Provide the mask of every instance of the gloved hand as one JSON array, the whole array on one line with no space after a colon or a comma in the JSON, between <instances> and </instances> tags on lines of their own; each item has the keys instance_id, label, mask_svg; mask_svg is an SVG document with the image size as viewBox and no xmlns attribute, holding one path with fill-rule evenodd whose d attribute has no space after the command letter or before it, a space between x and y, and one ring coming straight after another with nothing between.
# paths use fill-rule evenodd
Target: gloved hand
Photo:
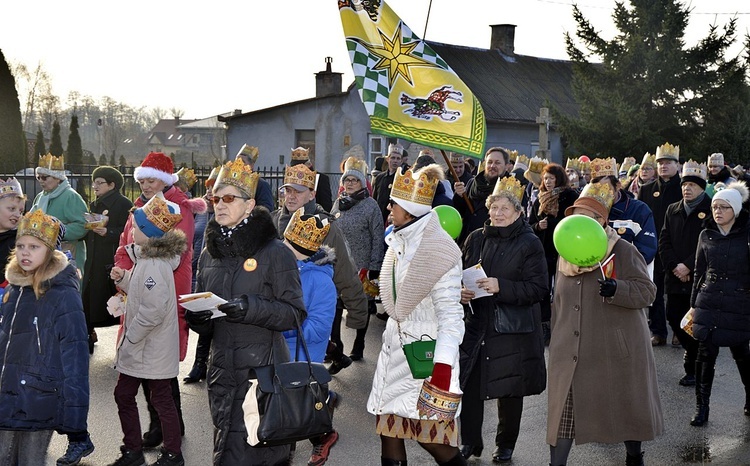
<instances>
[{"instance_id":1,"label":"gloved hand","mask_svg":"<svg viewBox=\"0 0 750 466\"><path fill-rule=\"evenodd\" d=\"M249 307L247 297L248 296L244 295L239 298L233 299L219 306L218 310L226 314L225 320L228 322L238 323L243 321Z\"/></svg>"},{"instance_id":2,"label":"gloved hand","mask_svg":"<svg viewBox=\"0 0 750 466\"><path fill-rule=\"evenodd\" d=\"M600 289L599 294L603 297L614 297L617 287L617 283L615 279L610 279L603 280L605 279L599 279L597 280L600 285Z\"/></svg>"},{"instance_id":3,"label":"gloved hand","mask_svg":"<svg viewBox=\"0 0 750 466\"><path fill-rule=\"evenodd\" d=\"M368 269L364 268L361 268L359 271L359 278L361 282L364 282L368 277Z\"/></svg>"},{"instance_id":4,"label":"gloved hand","mask_svg":"<svg viewBox=\"0 0 750 466\"><path fill-rule=\"evenodd\" d=\"M369 270L368 274L368 278L371 280L379 279L380 271L381 270Z\"/></svg>"},{"instance_id":5,"label":"gloved hand","mask_svg":"<svg viewBox=\"0 0 750 466\"><path fill-rule=\"evenodd\" d=\"M185 319L189 326L200 326L204 324L210 320L212 316L212 311L208 310L204 310L200 311L185 311Z\"/></svg>"},{"instance_id":6,"label":"gloved hand","mask_svg":"<svg viewBox=\"0 0 750 466\"><path fill-rule=\"evenodd\" d=\"M431 383L438 388L445 391L449 391L450 388L451 372L452 371L451 366L443 363L435 363L434 366L430 382Z\"/></svg>"}]
</instances>

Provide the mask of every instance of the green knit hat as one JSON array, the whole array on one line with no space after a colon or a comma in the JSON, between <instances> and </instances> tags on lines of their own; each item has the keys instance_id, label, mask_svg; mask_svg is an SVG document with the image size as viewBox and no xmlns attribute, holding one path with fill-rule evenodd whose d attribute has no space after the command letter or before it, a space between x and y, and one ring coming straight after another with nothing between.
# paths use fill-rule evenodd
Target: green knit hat
<instances>
[{"instance_id":1,"label":"green knit hat","mask_svg":"<svg viewBox=\"0 0 750 466\"><path fill-rule=\"evenodd\" d=\"M102 178L108 183L115 183L115 189L119 191L122 187L124 183L124 179L122 174L116 168L109 166L98 166L92 173L91 177L93 182L97 178Z\"/></svg>"}]
</instances>

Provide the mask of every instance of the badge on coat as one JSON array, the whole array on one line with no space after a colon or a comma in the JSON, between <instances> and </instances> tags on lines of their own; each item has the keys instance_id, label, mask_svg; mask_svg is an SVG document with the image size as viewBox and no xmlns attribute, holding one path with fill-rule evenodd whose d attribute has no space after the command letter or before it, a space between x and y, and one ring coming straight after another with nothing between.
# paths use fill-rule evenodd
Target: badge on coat
<instances>
[{"instance_id":1,"label":"badge on coat","mask_svg":"<svg viewBox=\"0 0 750 466\"><path fill-rule=\"evenodd\" d=\"M660 192L657 191L653 193L653 197L658 197L660 196Z\"/></svg>"},{"instance_id":2,"label":"badge on coat","mask_svg":"<svg viewBox=\"0 0 750 466\"><path fill-rule=\"evenodd\" d=\"M625 234L627 230L625 227L620 227L617 231L618 234L621 235Z\"/></svg>"},{"instance_id":3,"label":"badge on coat","mask_svg":"<svg viewBox=\"0 0 750 466\"><path fill-rule=\"evenodd\" d=\"M257 266L257 262L258 261L253 258L248 258L244 263L243 267L245 271L250 272L256 270Z\"/></svg>"},{"instance_id":4,"label":"badge on coat","mask_svg":"<svg viewBox=\"0 0 750 466\"><path fill-rule=\"evenodd\" d=\"M705 219L706 215L706 213L704 212L699 212L697 216L698 216L698 218L702 220Z\"/></svg>"},{"instance_id":5,"label":"badge on coat","mask_svg":"<svg viewBox=\"0 0 750 466\"><path fill-rule=\"evenodd\" d=\"M149 278L145 280L144 284L148 290L151 290L156 284L155 280L151 277L147 277Z\"/></svg>"}]
</instances>

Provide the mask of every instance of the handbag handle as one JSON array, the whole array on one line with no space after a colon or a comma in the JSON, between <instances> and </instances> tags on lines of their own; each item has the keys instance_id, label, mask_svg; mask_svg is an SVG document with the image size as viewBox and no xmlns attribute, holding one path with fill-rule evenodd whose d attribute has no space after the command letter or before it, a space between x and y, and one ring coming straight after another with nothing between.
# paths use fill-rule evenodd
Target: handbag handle
<instances>
[{"instance_id":1,"label":"handbag handle","mask_svg":"<svg viewBox=\"0 0 750 466\"><path fill-rule=\"evenodd\" d=\"M299 316L295 314L295 325L297 333L297 337L295 351L295 360L297 359L297 355L299 351L299 346L301 342L307 362L309 372L312 377L313 373L312 363L307 344L305 340L299 319ZM276 343L274 338L274 344L272 345L273 361L273 365L276 367L281 364L276 357Z\"/></svg>"}]
</instances>

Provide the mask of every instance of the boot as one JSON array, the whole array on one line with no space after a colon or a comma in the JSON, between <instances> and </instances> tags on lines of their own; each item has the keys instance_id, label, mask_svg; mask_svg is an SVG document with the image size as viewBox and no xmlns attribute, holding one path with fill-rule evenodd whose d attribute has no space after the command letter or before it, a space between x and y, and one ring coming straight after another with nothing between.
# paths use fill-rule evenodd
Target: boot
<instances>
[{"instance_id":1,"label":"boot","mask_svg":"<svg viewBox=\"0 0 750 466\"><path fill-rule=\"evenodd\" d=\"M644 452L641 452L640 455L634 456L629 455L631 454L626 454L626 466L645 466L645 464L643 458Z\"/></svg>"},{"instance_id":2,"label":"boot","mask_svg":"<svg viewBox=\"0 0 750 466\"><path fill-rule=\"evenodd\" d=\"M381 456L381 466L407 466L407 460L400 460L402 461L386 458Z\"/></svg>"},{"instance_id":3,"label":"boot","mask_svg":"<svg viewBox=\"0 0 750 466\"><path fill-rule=\"evenodd\" d=\"M714 364L701 361L696 361L696 412L690 423L693 426L702 426L708 421L709 413L709 405L712 386L715 371Z\"/></svg>"},{"instance_id":4,"label":"boot","mask_svg":"<svg viewBox=\"0 0 750 466\"><path fill-rule=\"evenodd\" d=\"M696 364L695 360L690 358L686 350L683 357L683 366L685 371L685 375L678 381L679 385L684 386L694 386L696 383L695 372L695 368Z\"/></svg>"},{"instance_id":5,"label":"boot","mask_svg":"<svg viewBox=\"0 0 750 466\"><path fill-rule=\"evenodd\" d=\"M736 361L739 373L745 389L745 398L744 413L746 416L750 416L750 360L741 359Z\"/></svg>"},{"instance_id":6,"label":"boot","mask_svg":"<svg viewBox=\"0 0 750 466\"><path fill-rule=\"evenodd\" d=\"M200 359L196 359L192 368L188 375L182 380L186 384L190 384L198 382L206 378L207 369L207 365L205 360Z\"/></svg>"},{"instance_id":7,"label":"boot","mask_svg":"<svg viewBox=\"0 0 750 466\"><path fill-rule=\"evenodd\" d=\"M467 461L462 455L460 452L457 452L455 456L450 460L446 462L438 463L439 466L465 466L467 465Z\"/></svg>"}]
</instances>

